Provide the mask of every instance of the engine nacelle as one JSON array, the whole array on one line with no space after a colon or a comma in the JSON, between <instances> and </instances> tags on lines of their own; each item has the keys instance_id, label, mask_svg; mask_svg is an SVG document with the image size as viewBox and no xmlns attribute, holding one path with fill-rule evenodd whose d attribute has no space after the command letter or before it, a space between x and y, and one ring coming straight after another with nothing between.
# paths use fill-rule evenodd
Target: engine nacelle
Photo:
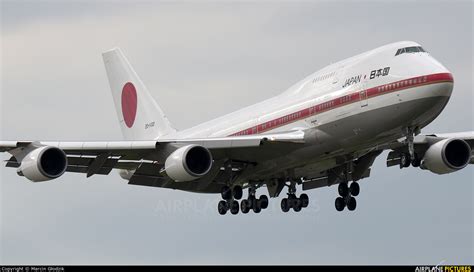
<instances>
[{"instance_id":1,"label":"engine nacelle","mask_svg":"<svg viewBox=\"0 0 474 272\"><path fill-rule=\"evenodd\" d=\"M434 173L439 174L445 174L460 170L467 166L469 164L471 157L471 149L469 145L464 140L452 138L448 139L442 140L430 146L427 151L426 151L420 168L429 170Z\"/></svg>"},{"instance_id":2,"label":"engine nacelle","mask_svg":"<svg viewBox=\"0 0 474 272\"><path fill-rule=\"evenodd\" d=\"M197 145L188 145L179 148L172 153L172 154L168 156L165 162L165 171L168 176L175 181L180 182L191 181L203 176L207 174L210 170L212 166L213 161L212 156L210 152L207 148Z\"/></svg>"},{"instance_id":3,"label":"engine nacelle","mask_svg":"<svg viewBox=\"0 0 474 272\"><path fill-rule=\"evenodd\" d=\"M43 146L35 149L26 155L23 159L17 171L19 175L21 175L34 182L46 181L60 177L66 170L68 164L66 154L60 149L55 147L47 146Z\"/></svg>"}]
</instances>

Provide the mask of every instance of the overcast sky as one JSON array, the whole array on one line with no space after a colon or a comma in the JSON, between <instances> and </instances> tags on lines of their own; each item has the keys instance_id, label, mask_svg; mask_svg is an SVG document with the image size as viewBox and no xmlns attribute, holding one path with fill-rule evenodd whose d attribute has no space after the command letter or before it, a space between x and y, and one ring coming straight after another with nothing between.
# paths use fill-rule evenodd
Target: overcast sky
<instances>
[{"instance_id":1,"label":"overcast sky","mask_svg":"<svg viewBox=\"0 0 474 272\"><path fill-rule=\"evenodd\" d=\"M441 115L425 129L424 133L474 130L473 61L473 5L471 1L421 2L251 2L183 2L178 4L165 2L76 2L8 1L1 0L1 45L0 140L32 139L39 140L122 140L101 56L101 52L119 45L176 128L182 129L276 95L305 76L331 63L391 42L409 40L418 42L454 74L455 86L451 100ZM357 211L338 213L334 207L337 187L309 191L310 206L299 213L282 214L279 207L280 198L270 200L270 207L259 214L218 216L217 209L218 195L208 195L129 185L116 174L86 178L82 175L69 173L54 181L35 184L17 176L14 169L1 169L0 263L63 264L187 264L191 263L280 264L294 263L309 264L400 264L474 263L474 185L474 166L449 175L440 176L417 169L386 168L384 152L376 161L370 178L362 181Z\"/></svg>"}]
</instances>

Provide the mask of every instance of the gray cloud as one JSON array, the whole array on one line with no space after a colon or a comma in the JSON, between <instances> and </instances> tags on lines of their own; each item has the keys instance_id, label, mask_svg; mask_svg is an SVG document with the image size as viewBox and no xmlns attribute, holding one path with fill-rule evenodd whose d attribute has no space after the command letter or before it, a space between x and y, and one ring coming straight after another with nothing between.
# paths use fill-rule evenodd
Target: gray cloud
<instances>
[{"instance_id":1,"label":"gray cloud","mask_svg":"<svg viewBox=\"0 0 474 272\"><path fill-rule=\"evenodd\" d=\"M419 42L452 71L455 77L455 90L450 102L440 117L426 128L424 132L443 132L472 130L474 126L472 70L472 2L403 3L343 2L255 3L249 2L227 3L142 3L135 5L118 2L60 4L2 2L1 122L0 139L117 140L121 138L100 53L114 46L120 46L172 121L178 128L185 128L277 94L308 74L330 63L393 41L412 40ZM363 181L356 213L337 213L334 209L335 187L310 191L311 207L299 214L282 214L278 207L279 199L272 200L273 209L266 210L259 215L219 216L216 211L218 196L198 194L128 185L115 174L87 179L81 175L69 174L56 181L34 185L17 176L12 169L1 169L1 227L0 263L7 263L283 263L436 263L473 263L473 167L447 176L440 176L413 169L402 170L384 167L384 154L377 160L371 178Z\"/></svg>"}]
</instances>

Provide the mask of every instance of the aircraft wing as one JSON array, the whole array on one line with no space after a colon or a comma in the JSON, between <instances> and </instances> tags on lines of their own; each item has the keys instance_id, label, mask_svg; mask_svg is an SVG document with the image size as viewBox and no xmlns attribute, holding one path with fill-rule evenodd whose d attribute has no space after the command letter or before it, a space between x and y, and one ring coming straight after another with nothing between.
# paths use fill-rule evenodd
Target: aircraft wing
<instances>
[{"instance_id":1,"label":"aircraft wing","mask_svg":"<svg viewBox=\"0 0 474 272\"><path fill-rule=\"evenodd\" d=\"M146 183L140 184L143 180L151 178L155 183L157 179L163 179L160 173L164 166L164 162L169 154L178 147L193 144L205 147L210 151L215 161L224 161L231 160L246 163L256 163L260 160L269 158L285 152L285 150L304 143L304 131L292 131L283 133L224 137L184 139L163 139L148 141L122 141L100 142L53 142L31 141L0 141L0 152L8 152L13 155L7 162L6 166L18 168L23 158L33 150L46 146L58 147L67 155L68 166L65 172L73 172L86 173L88 177L95 174L107 175L114 169L134 170L130 183L154 186Z\"/></svg>"}]
</instances>

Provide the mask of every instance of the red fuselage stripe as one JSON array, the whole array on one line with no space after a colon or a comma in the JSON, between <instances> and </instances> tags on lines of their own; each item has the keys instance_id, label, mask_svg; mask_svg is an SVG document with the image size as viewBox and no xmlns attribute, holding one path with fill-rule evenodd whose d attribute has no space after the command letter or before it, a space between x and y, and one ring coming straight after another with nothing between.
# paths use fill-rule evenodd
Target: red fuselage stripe
<instances>
[{"instance_id":1,"label":"red fuselage stripe","mask_svg":"<svg viewBox=\"0 0 474 272\"><path fill-rule=\"evenodd\" d=\"M271 130L294 122L298 120L305 119L311 116L343 106L361 101L362 99L366 99L390 93L420 86L445 82L453 82L452 74L448 73L438 73L406 79L378 86L348 94L295 112L254 126L240 131L228 136L249 135L256 134Z\"/></svg>"}]
</instances>

